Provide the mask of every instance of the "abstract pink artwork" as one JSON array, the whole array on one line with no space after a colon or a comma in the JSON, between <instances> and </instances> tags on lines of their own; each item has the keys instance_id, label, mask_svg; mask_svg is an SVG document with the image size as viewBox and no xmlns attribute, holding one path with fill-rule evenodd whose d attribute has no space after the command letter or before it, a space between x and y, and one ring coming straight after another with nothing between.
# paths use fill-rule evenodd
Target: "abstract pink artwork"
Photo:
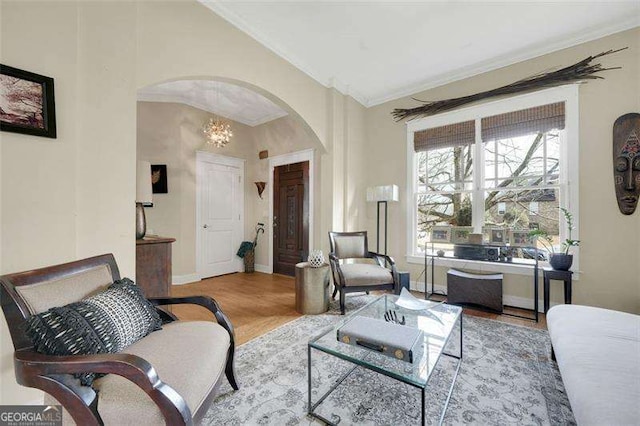
<instances>
[{"instance_id":1,"label":"abstract pink artwork","mask_svg":"<svg viewBox=\"0 0 640 426\"><path fill-rule=\"evenodd\" d=\"M4 65L0 65L0 130L10 132L55 138L56 132L54 90L54 82L52 78L33 73Z\"/></svg>"}]
</instances>

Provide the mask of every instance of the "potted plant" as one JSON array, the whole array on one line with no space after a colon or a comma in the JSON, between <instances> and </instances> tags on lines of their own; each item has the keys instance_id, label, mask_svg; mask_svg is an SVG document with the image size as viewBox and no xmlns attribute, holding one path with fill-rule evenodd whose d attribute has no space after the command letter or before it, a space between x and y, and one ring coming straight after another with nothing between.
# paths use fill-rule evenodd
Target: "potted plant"
<instances>
[{"instance_id":1,"label":"potted plant","mask_svg":"<svg viewBox=\"0 0 640 426\"><path fill-rule=\"evenodd\" d=\"M560 251L556 252L552 238L546 231L540 230L534 230L529 233L530 238L531 237L537 238L550 253L550 257L549 262L552 268L556 270L567 271L571 268L573 260L573 255L569 253L570 248L574 246L579 246L580 241L572 239L572 231L574 228L572 214L565 208L560 208L564 216L567 226L568 233L567 238L561 243Z\"/></svg>"}]
</instances>

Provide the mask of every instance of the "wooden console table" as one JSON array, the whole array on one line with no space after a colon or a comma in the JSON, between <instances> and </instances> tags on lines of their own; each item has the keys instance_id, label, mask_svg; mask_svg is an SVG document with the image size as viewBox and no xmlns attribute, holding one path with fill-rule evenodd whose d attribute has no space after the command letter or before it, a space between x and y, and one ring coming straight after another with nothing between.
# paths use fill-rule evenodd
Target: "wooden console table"
<instances>
[{"instance_id":1,"label":"wooden console table","mask_svg":"<svg viewBox=\"0 0 640 426\"><path fill-rule=\"evenodd\" d=\"M175 242L175 238L155 237L148 236L140 240L136 240L136 284L143 290L145 297L169 297L172 282L171 253L171 243Z\"/></svg>"}]
</instances>

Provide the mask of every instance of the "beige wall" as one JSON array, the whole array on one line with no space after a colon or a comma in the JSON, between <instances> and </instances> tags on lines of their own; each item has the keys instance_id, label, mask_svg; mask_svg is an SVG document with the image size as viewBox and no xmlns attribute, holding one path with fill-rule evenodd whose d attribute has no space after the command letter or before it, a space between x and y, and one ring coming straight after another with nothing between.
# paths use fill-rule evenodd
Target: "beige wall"
<instances>
[{"instance_id":1,"label":"beige wall","mask_svg":"<svg viewBox=\"0 0 640 426\"><path fill-rule=\"evenodd\" d=\"M202 125L211 117L210 113L182 104L168 103L138 102L137 113L137 159L149 161L153 164L167 164L168 194L153 194L154 207L145 209L149 230L158 235L177 238L172 248L173 262L173 275L189 275L195 273L196 265L195 257L196 195L196 151L204 151L244 159L248 158L253 142L250 127L236 122L232 122L233 142L222 150L205 144L201 131Z\"/></svg>"},{"instance_id":2,"label":"beige wall","mask_svg":"<svg viewBox=\"0 0 640 426\"><path fill-rule=\"evenodd\" d=\"M135 151L135 82L132 66L135 62L135 6L124 2L118 6L95 4L78 6L72 3L32 2L2 2L1 7L1 63L55 77L58 138L54 140L6 133L1 134L2 213L1 218L2 272L18 271L107 252L114 253L124 273L132 274L134 270L134 245L131 239L134 189L129 183L134 177ZM34 401L41 393L16 386L13 378L10 339L2 319L1 400L3 404Z\"/></svg>"},{"instance_id":3,"label":"beige wall","mask_svg":"<svg viewBox=\"0 0 640 426\"><path fill-rule=\"evenodd\" d=\"M378 149L368 144L366 129L366 109L350 97L346 100L347 140L347 145L344 164L345 176L344 182L345 230L351 231L364 230L367 226L367 216L366 187L358 184L361 177L368 175L371 164L367 162L369 151Z\"/></svg>"},{"instance_id":4,"label":"beige wall","mask_svg":"<svg viewBox=\"0 0 640 426\"><path fill-rule=\"evenodd\" d=\"M241 81L245 85L254 85L256 90L267 94L286 110L299 114L321 141L325 141L327 132L326 119L325 88L284 60L198 3L186 2L139 2L137 32L138 50L137 73L138 88L169 80L193 77L214 77Z\"/></svg>"},{"instance_id":5,"label":"beige wall","mask_svg":"<svg viewBox=\"0 0 640 426\"><path fill-rule=\"evenodd\" d=\"M255 236L255 227L258 222L266 224L265 233L259 237L256 253L256 265L266 268L269 264L269 246L272 242L271 226L269 226L269 197L270 189L266 187L261 200L258 196L254 182L259 181L269 182L269 159L259 159L258 153L263 150L267 150L270 157L288 154L308 149L315 149L315 162L320 162L325 155L325 149L301 124L295 117L286 116L252 128L250 132L253 140L252 151L248 157L246 166L245 239L252 242ZM322 186L321 175L316 175L316 194ZM318 208L314 216L317 216ZM311 232L316 232L312 228Z\"/></svg>"},{"instance_id":6,"label":"beige wall","mask_svg":"<svg viewBox=\"0 0 640 426\"><path fill-rule=\"evenodd\" d=\"M305 131L324 144L326 135L333 132L326 119L328 111L325 88L195 1L158 2L56 1L31 2L1 0L0 5L0 61L5 64L50 76L55 79L58 138L54 140L6 133L0 133L0 251L2 255L0 274L48 265L105 252L114 253L123 275L133 277L135 269L134 211L136 144L136 91L141 87L168 80L199 76L239 80L268 95L289 112L299 114L304 120ZM41 394L15 385L11 357L11 341L3 318L1 326L0 404L33 402ZM331 201L323 204L328 211L332 208ZM324 223L325 231L332 223Z\"/></svg>"},{"instance_id":7,"label":"beige wall","mask_svg":"<svg viewBox=\"0 0 640 426\"><path fill-rule=\"evenodd\" d=\"M603 80L590 82L581 86L579 91L580 135L579 161L580 169L580 261L581 274L573 289L573 302L640 313L640 265L638 261L640 239L636 237L640 230L640 217L638 212L631 216L624 216L618 210L615 198L612 169L612 125L616 118L626 113L640 111L640 29L634 29L450 84L412 95L419 99L439 100L471 94L501 86L533 74L572 64L589 56L609 49L629 46L628 50L600 59L605 66L622 66L621 70L602 72ZM360 189L370 185L397 183L401 188L401 201L389 205L390 226L389 253L397 258L400 268L410 270L413 280L423 271L421 265L406 263L406 128L404 123L395 123L390 115L393 108L415 106L416 102L407 97L368 109L366 115L368 144L376 148L368 150L367 163L376 166L369 168ZM530 278L510 275L505 278L505 293L509 296L531 297ZM375 233L375 205L367 206L368 230ZM552 301L561 302L561 284L554 284ZM444 268L440 268L436 283L445 283Z\"/></svg>"}]
</instances>

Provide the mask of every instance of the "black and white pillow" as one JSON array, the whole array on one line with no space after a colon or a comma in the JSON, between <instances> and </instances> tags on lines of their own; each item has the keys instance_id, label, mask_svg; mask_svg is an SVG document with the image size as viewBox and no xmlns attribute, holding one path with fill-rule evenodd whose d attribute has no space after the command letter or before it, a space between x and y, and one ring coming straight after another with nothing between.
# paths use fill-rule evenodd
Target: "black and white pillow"
<instances>
[{"instance_id":1,"label":"black and white pillow","mask_svg":"<svg viewBox=\"0 0 640 426\"><path fill-rule=\"evenodd\" d=\"M80 355L118 352L154 331L161 329L161 320L154 306L145 299L139 287L127 278L115 282L102 292L62 307L54 307L45 312L28 318L26 332L31 339L37 352L52 355ZM91 385L95 375L91 373L78 375L83 385Z\"/></svg>"}]
</instances>

